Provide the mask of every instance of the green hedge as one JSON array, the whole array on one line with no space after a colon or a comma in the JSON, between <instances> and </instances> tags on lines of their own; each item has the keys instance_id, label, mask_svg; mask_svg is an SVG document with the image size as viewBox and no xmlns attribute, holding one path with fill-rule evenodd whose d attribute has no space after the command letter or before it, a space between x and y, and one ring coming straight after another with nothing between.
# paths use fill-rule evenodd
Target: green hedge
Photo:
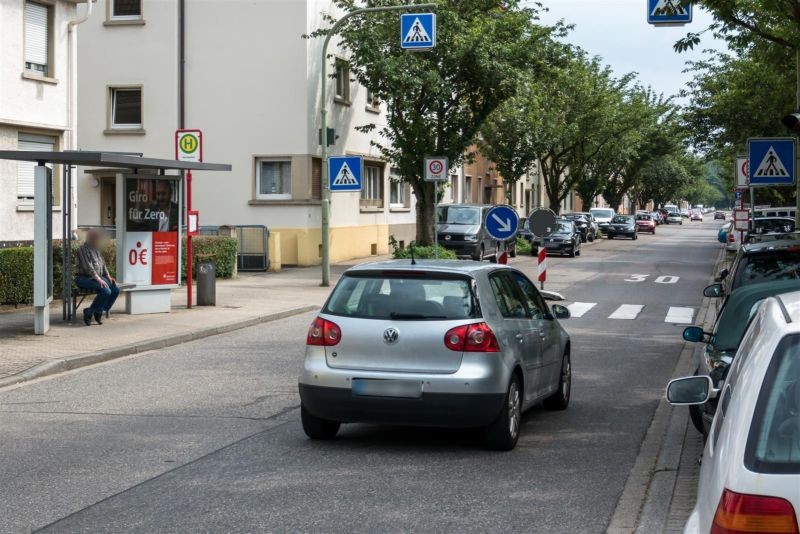
<instances>
[{"instance_id":1,"label":"green hedge","mask_svg":"<svg viewBox=\"0 0 800 534\"><path fill-rule=\"evenodd\" d=\"M413 246L414 259L432 259L436 258L436 247L432 246ZM458 259L454 251L438 246L438 259L450 260L454 260ZM411 259L411 251L409 246L401 249L396 249L393 254L394 259Z\"/></svg>"},{"instance_id":2,"label":"green hedge","mask_svg":"<svg viewBox=\"0 0 800 534\"><path fill-rule=\"evenodd\" d=\"M33 247L19 247L0 249L0 304L20 305L33 303ZM213 256L216 262L216 274L218 278L232 278L236 271L238 244L236 238L209 236L193 237L193 253L195 260L202 257ZM54 245L53 256L53 267L54 297L58 297L63 293L62 280L63 248L57 241ZM116 277L115 244L111 241L105 245L102 253L111 274ZM182 280L185 279L186 265L185 238L182 245ZM73 257L79 246L78 242L73 244Z\"/></svg>"}]
</instances>

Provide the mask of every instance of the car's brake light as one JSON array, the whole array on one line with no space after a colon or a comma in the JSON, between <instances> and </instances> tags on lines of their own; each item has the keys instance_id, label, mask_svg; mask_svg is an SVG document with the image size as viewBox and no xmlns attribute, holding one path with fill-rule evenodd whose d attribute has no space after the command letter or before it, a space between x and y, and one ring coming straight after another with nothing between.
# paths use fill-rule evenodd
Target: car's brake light
<instances>
[{"instance_id":1,"label":"car's brake light","mask_svg":"<svg viewBox=\"0 0 800 534\"><path fill-rule=\"evenodd\" d=\"M454 351L465 352L499 352L499 345L493 331L486 323L482 322L467 325L463 325L452 328L445 335L444 342L447 348Z\"/></svg>"},{"instance_id":2,"label":"car's brake light","mask_svg":"<svg viewBox=\"0 0 800 534\"><path fill-rule=\"evenodd\" d=\"M307 345L322 346L333 346L339 343L341 336L341 330L339 326L332 322L318 316L312 323L309 328L307 336Z\"/></svg>"},{"instance_id":3,"label":"car's brake light","mask_svg":"<svg viewBox=\"0 0 800 534\"><path fill-rule=\"evenodd\" d=\"M735 237L733 233L733 231L732 231L728 233L727 236L728 243L734 243L735 241Z\"/></svg>"},{"instance_id":4,"label":"car's brake light","mask_svg":"<svg viewBox=\"0 0 800 534\"><path fill-rule=\"evenodd\" d=\"M760 533L764 532L798 534L798 525L792 503L782 498L753 495L741 494L725 489L718 505L711 530L711 534L731 534Z\"/></svg>"}]
</instances>

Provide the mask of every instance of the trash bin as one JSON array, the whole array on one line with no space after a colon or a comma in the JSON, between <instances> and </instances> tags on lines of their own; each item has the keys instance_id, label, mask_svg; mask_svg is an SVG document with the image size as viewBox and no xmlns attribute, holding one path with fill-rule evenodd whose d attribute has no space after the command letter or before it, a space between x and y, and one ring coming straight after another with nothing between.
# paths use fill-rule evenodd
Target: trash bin
<instances>
[{"instance_id":1,"label":"trash bin","mask_svg":"<svg viewBox=\"0 0 800 534\"><path fill-rule=\"evenodd\" d=\"M196 271L197 297L197 306L216 306L216 271L214 258L209 256L198 258Z\"/></svg>"}]
</instances>

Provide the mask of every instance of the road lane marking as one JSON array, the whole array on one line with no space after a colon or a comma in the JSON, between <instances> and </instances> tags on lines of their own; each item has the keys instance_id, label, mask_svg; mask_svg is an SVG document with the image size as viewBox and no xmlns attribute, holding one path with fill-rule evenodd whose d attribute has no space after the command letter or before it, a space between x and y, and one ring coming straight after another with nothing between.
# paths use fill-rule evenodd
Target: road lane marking
<instances>
[{"instance_id":1,"label":"road lane marking","mask_svg":"<svg viewBox=\"0 0 800 534\"><path fill-rule=\"evenodd\" d=\"M623 304L612 313L608 318L610 319L633 320L637 317L644 307L644 305L637 305Z\"/></svg>"},{"instance_id":2,"label":"road lane marking","mask_svg":"<svg viewBox=\"0 0 800 534\"><path fill-rule=\"evenodd\" d=\"M681 277L675 276L661 276L655 279L655 283L664 284L673 284L678 282L680 278Z\"/></svg>"},{"instance_id":3,"label":"road lane marking","mask_svg":"<svg viewBox=\"0 0 800 534\"><path fill-rule=\"evenodd\" d=\"M624 279L624 281L637 283L646 281L646 280L649 275L647 274L631 274L629 278Z\"/></svg>"},{"instance_id":4,"label":"road lane marking","mask_svg":"<svg viewBox=\"0 0 800 534\"><path fill-rule=\"evenodd\" d=\"M694 313L694 308L686 307L670 307L664 322L679 324L692 324Z\"/></svg>"},{"instance_id":5,"label":"road lane marking","mask_svg":"<svg viewBox=\"0 0 800 534\"><path fill-rule=\"evenodd\" d=\"M570 311L571 317L578 318L584 315L590 310L598 304L596 303L575 302L567 307Z\"/></svg>"}]
</instances>

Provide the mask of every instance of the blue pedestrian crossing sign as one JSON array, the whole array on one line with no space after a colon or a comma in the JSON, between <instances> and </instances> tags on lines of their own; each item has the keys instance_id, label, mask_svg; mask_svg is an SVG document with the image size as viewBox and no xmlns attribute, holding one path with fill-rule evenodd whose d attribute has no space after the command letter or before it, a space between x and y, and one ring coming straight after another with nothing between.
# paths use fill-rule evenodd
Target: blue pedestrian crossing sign
<instances>
[{"instance_id":1,"label":"blue pedestrian crossing sign","mask_svg":"<svg viewBox=\"0 0 800 534\"><path fill-rule=\"evenodd\" d=\"M356 192L360 191L362 187L363 165L363 158L356 156L335 156L328 159L328 170L329 188L331 192Z\"/></svg>"},{"instance_id":2,"label":"blue pedestrian crossing sign","mask_svg":"<svg viewBox=\"0 0 800 534\"><path fill-rule=\"evenodd\" d=\"M401 48L415 50L428 50L434 48L436 44L436 15L432 13L401 14Z\"/></svg>"},{"instance_id":3,"label":"blue pedestrian crossing sign","mask_svg":"<svg viewBox=\"0 0 800 534\"><path fill-rule=\"evenodd\" d=\"M648 4L648 23L656 25L680 25L692 22L692 5L691 1L683 0L647 0Z\"/></svg>"},{"instance_id":4,"label":"blue pedestrian crossing sign","mask_svg":"<svg viewBox=\"0 0 800 534\"><path fill-rule=\"evenodd\" d=\"M750 165L749 186L767 186L792 185L796 183L796 144L794 138L750 138L748 142L748 153Z\"/></svg>"},{"instance_id":5,"label":"blue pedestrian crossing sign","mask_svg":"<svg viewBox=\"0 0 800 534\"><path fill-rule=\"evenodd\" d=\"M519 217L515 209L507 205L497 205L490 209L487 213L485 221L485 227L489 235L494 239L501 241L505 241L514 237L518 233Z\"/></svg>"}]
</instances>

